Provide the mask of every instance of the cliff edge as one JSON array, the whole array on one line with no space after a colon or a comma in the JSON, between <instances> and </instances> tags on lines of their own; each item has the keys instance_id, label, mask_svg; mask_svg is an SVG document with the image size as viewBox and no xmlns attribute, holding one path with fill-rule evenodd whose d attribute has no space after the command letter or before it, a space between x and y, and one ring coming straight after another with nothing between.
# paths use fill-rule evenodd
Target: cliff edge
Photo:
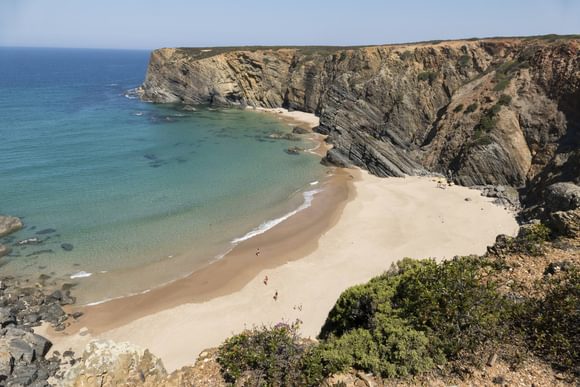
<instances>
[{"instance_id":1,"label":"cliff edge","mask_svg":"<svg viewBox=\"0 0 580 387\"><path fill-rule=\"evenodd\" d=\"M580 37L549 37L468 40L367 47L293 47L189 48L166 48L152 52L146 79L141 89L144 100L160 103L206 104L216 106L282 107L315 113L320 117L320 132L328 134L328 140L334 146L325 159L336 164L354 164L380 176L397 176L439 172L464 185L508 185L519 189L527 205L543 204L543 192L547 186L564 180L580 184Z\"/></svg>"}]
</instances>

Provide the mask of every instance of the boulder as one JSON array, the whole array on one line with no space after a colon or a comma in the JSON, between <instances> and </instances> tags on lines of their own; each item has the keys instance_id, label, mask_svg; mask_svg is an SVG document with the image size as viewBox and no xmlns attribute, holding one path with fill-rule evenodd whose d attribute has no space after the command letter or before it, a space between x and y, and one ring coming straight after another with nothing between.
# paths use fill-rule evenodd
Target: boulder
<instances>
[{"instance_id":1,"label":"boulder","mask_svg":"<svg viewBox=\"0 0 580 387\"><path fill-rule=\"evenodd\" d=\"M285 151L287 154L294 155L298 155L301 151L302 153L303 149L299 147L294 146L294 147L287 148Z\"/></svg>"},{"instance_id":2,"label":"boulder","mask_svg":"<svg viewBox=\"0 0 580 387\"><path fill-rule=\"evenodd\" d=\"M558 183L553 184L546 188L545 194L546 210L550 213L558 211L568 211L580 208L580 186L569 182Z\"/></svg>"},{"instance_id":3,"label":"boulder","mask_svg":"<svg viewBox=\"0 0 580 387\"><path fill-rule=\"evenodd\" d=\"M7 376L11 374L14 366L14 358L7 349L8 348L0 348L0 384L2 381L2 376Z\"/></svg>"},{"instance_id":4,"label":"boulder","mask_svg":"<svg viewBox=\"0 0 580 387\"><path fill-rule=\"evenodd\" d=\"M24 337L24 340L32 347L35 352L35 356L44 357L48 352L52 346L52 343L47 339L42 336L33 333L27 332Z\"/></svg>"},{"instance_id":5,"label":"boulder","mask_svg":"<svg viewBox=\"0 0 580 387\"><path fill-rule=\"evenodd\" d=\"M349 158L337 149L330 149L325 156L322 161L323 164L345 168L349 168L353 167L353 164Z\"/></svg>"},{"instance_id":6,"label":"boulder","mask_svg":"<svg viewBox=\"0 0 580 387\"><path fill-rule=\"evenodd\" d=\"M580 236L580 208L574 210L568 211L558 211L548 214L548 223L551 229L557 233L557 234L571 237Z\"/></svg>"},{"instance_id":7,"label":"boulder","mask_svg":"<svg viewBox=\"0 0 580 387\"><path fill-rule=\"evenodd\" d=\"M62 387L88 387L137 386L149 387L160 386L167 377L167 373L160 359L152 355L149 351L128 343L115 343L111 341L92 341L87 345L80 361L66 372L61 383Z\"/></svg>"},{"instance_id":8,"label":"boulder","mask_svg":"<svg viewBox=\"0 0 580 387\"><path fill-rule=\"evenodd\" d=\"M311 132L310 130L305 128L299 127L298 126L293 128L292 133L297 134L307 134Z\"/></svg>"},{"instance_id":9,"label":"boulder","mask_svg":"<svg viewBox=\"0 0 580 387\"><path fill-rule=\"evenodd\" d=\"M62 243L61 246L62 249L66 251L71 251L75 248L74 247L72 244L68 243Z\"/></svg>"},{"instance_id":10,"label":"boulder","mask_svg":"<svg viewBox=\"0 0 580 387\"><path fill-rule=\"evenodd\" d=\"M12 324L16 324L16 318L9 308L6 308L2 307L4 308L0 308L0 326L1 328L5 328L7 326Z\"/></svg>"},{"instance_id":11,"label":"boulder","mask_svg":"<svg viewBox=\"0 0 580 387\"><path fill-rule=\"evenodd\" d=\"M0 216L0 237L10 234L19 230L23 227L23 225L20 219L16 217L8 216Z\"/></svg>"},{"instance_id":12,"label":"boulder","mask_svg":"<svg viewBox=\"0 0 580 387\"><path fill-rule=\"evenodd\" d=\"M13 338L8 341L8 350L16 362L22 362L26 364L32 363L35 359L35 352L32 346L28 343L22 338Z\"/></svg>"}]
</instances>

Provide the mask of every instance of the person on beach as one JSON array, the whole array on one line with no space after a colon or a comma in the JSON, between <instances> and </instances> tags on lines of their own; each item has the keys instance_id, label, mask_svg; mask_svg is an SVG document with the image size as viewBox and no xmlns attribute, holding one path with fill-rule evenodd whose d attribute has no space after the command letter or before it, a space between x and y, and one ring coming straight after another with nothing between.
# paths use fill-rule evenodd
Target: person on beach
<instances>
[{"instance_id":1,"label":"person on beach","mask_svg":"<svg viewBox=\"0 0 580 387\"><path fill-rule=\"evenodd\" d=\"M263 278L265 279L263 281L264 285L266 285L267 287L268 281L269 279L267 275Z\"/></svg>"},{"instance_id":2,"label":"person on beach","mask_svg":"<svg viewBox=\"0 0 580 387\"><path fill-rule=\"evenodd\" d=\"M257 248L255 255L258 256L260 255L260 250L261 249Z\"/></svg>"},{"instance_id":3,"label":"person on beach","mask_svg":"<svg viewBox=\"0 0 580 387\"><path fill-rule=\"evenodd\" d=\"M278 297L278 291L276 290L274 295L273 297L274 301L277 301Z\"/></svg>"}]
</instances>

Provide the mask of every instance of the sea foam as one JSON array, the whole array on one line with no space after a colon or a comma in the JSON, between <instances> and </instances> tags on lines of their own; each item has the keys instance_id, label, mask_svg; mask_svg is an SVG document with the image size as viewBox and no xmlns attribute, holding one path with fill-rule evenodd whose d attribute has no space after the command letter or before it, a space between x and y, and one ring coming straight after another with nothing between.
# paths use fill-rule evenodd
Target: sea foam
<instances>
[{"instance_id":1,"label":"sea foam","mask_svg":"<svg viewBox=\"0 0 580 387\"><path fill-rule=\"evenodd\" d=\"M71 275L70 278L71 279L84 278L89 277L93 274L92 273L84 271L81 271Z\"/></svg>"},{"instance_id":2,"label":"sea foam","mask_svg":"<svg viewBox=\"0 0 580 387\"><path fill-rule=\"evenodd\" d=\"M292 211L278 218L266 221L262 223L257 227L243 236L239 238L232 240L231 244L237 244L244 241L252 238L258 235L262 234L288 219L298 213L307 208L311 206L314 196L318 193L322 191L320 189L307 191L303 193L304 201L299 207Z\"/></svg>"}]
</instances>

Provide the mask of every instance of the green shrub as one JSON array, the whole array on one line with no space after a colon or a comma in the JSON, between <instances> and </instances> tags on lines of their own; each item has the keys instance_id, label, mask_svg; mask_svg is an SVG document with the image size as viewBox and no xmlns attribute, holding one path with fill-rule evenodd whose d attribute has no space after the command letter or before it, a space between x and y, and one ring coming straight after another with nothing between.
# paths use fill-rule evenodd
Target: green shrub
<instances>
[{"instance_id":1,"label":"green shrub","mask_svg":"<svg viewBox=\"0 0 580 387\"><path fill-rule=\"evenodd\" d=\"M520 227L517 237L512 241L515 245L513 249L515 251L526 253L530 255L540 255L544 253L544 243L550 239L551 231L546 225L540 223L538 224L533 224Z\"/></svg>"},{"instance_id":2,"label":"green shrub","mask_svg":"<svg viewBox=\"0 0 580 387\"><path fill-rule=\"evenodd\" d=\"M460 57L458 62L459 62L460 67L465 68L463 67L467 67L470 64L471 60L470 56L466 54L465 54Z\"/></svg>"},{"instance_id":3,"label":"green shrub","mask_svg":"<svg viewBox=\"0 0 580 387\"><path fill-rule=\"evenodd\" d=\"M545 298L534 303L532 310L532 314L529 318L530 323L528 329L530 334L531 346L536 353L550 361L559 368L568 369L576 367L580 364L580 270L574 266L567 274L564 279L557 280ZM580 368L574 371L579 372Z\"/></svg>"},{"instance_id":4,"label":"green shrub","mask_svg":"<svg viewBox=\"0 0 580 387\"><path fill-rule=\"evenodd\" d=\"M500 324L502 312L502 300L493 283L484 283L480 276L481 263L476 258L465 257L437 264L434 262L423 266L400 282L393 301L401 311L401 316L407 319L419 330L424 330L432 337L431 341L450 358L455 358L462 350L473 351L488 340L493 340L501 336Z\"/></svg>"},{"instance_id":5,"label":"green shrub","mask_svg":"<svg viewBox=\"0 0 580 387\"><path fill-rule=\"evenodd\" d=\"M466 114L471 113L476 111L478 107L478 104L476 102L469 105L464 112Z\"/></svg>"},{"instance_id":6,"label":"green shrub","mask_svg":"<svg viewBox=\"0 0 580 387\"><path fill-rule=\"evenodd\" d=\"M425 71L418 74L418 80L421 81L427 81L431 84L435 81L437 77L437 73L432 71Z\"/></svg>"},{"instance_id":7,"label":"green shrub","mask_svg":"<svg viewBox=\"0 0 580 387\"><path fill-rule=\"evenodd\" d=\"M304 385L314 385L322 380L322 368L316 366L309 354L313 346L303 342L297 332L299 323L291 324L278 324L272 328L262 327L245 331L229 338L219 347L217 360L221 367L224 378L227 382L234 383L240 379L244 380L246 385L267 386L292 385L296 383ZM308 364L308 372L303 372L304 364Z\"/></svg>"},{"instance_id":8,"label":"green shrub","mask_svg":"<svg viewBox=\"0 0 580 387\"><path fill-rule=\"evenodd\" d=\"M489 132L494 128L496 124L496 120L495 117L489 115L485 115L483 116L482 116L476 128L476 131L485 132Z\"/></svg>"},{"instance_id":9,"label":"green shrub","mask_svg":"<svg viewBox=\"0 0 580 387\"><path fill-rule=\"evenodd\" d=\"M432 369L435 364L430 352L428 339L423 332L419 332L411 327L402 319L378 314L375 323L375 328L371 331L360 328L352 330L337 338L332 337L321 345L322 357L326 362L328 370L345 370L351 367L386 377L403 377L420 373Z\"/></svg>"},{"instance_id":10,"label":"green shrub","mask_svg":"<svg viewBox=\"0 0 580 387\"><path fill-rule=\"evenodd\" d=\"M499 99L498 104L501 105L506 106L510 105L512 98L511 96L504 94L502 94Z\"/></svg>"},{"instance_id":11,"label":"green shrub","mask_svg":"<svg viewBox=\"0 0 580 387\"><path fill-rule=\"evenodd\" d=\"M495 85L494 90L495 91L501 91L505 90L511 81L511 79L509 78L503 78L497 81L499 82Z\"/></svg>"},{"instance_id":12,"label":"green shrub","mask_svg":"<svg viewBox=\"0 0 580 387\"><path fill-rule=\"evenodd\" d=\"M359 328L370 329L375 314L380 313L391 313L391 308L390 301L395 292L399 277L386 274L372 279L368 283L352 287L343 292L330 312L321 330L320 338L325 339L332 335L339 336L352 329Z\"/></svg>"},{"instance_id":13,"label":"green shrub","mask_svg":"<svg viewBox=\"0 0 580 387\"><path fill-rule=\"evenodd\" d=\"M400 59L404 61L411 59L414 57L414 51L405 51L401 53L399 53L399 55Z\"/></svg>"},{"instance_id":14,"label":"green shrub","mask_svg":"<svg viewBox=\"0 0 580 387\"><path fill-rule=\"evenodd\" d=\"M508 253L521 253L533 256L536 256L544 254L545 246L545 242L551 239L551 230L543 224L528 224L520 227L517 237L512 237L504 236L500 242L496 241L494 248L503 254Z\"/></svg>"},{"instance_id":15,"label":"green shrub","mask_svg":"<svg viewBox=\"0 0 580 387\"><path fill-rule=\"evenodd\" d=\"M479 275L483 263L469 256L438 264L432 260L411 261L407 260L401 261L394 269L364 285L359 285L344 292L331 311L320 336L324 340L322 357L333 367L340 369L353 367L389 377L420 373L457 356L462 351L473 351L489 340L496 340L504 332L500 322L503 311L503 302L493 283L484 283Z\"/></svg>"},{"instance_id":16,"label":"green shrub","mask_svg":"<svg viewBox=\"0 0 580 387\"><path fill-rule=\"evenodd\" d=\"M486 113L488 116L493 117L497 115L500 111L502 107L502 104L498 103L497 103L493 105Z\"/></svg>"},{"instance_id":17,"label":"green shrub","mask_svg":"<svg viewBox=\"0 0 580 387\"><path fill-rule=\"evenodd\" d=\"M464 107L463 104L460 104L456 106L453 110L453 112L458 113L462 111Z\"/></svg>"},{"instance_id":18,"label":"green shrub","mask_svg":"<svg viewBox=\"0 0 580 387\"><path fill-rule=\"evenodd\" d=\"M474 137L473 141L471 145L476 146L485 146L493 143L493 139L489 134L485 133L482 131L476 131Z\"/></svg>"}]
</instances>

